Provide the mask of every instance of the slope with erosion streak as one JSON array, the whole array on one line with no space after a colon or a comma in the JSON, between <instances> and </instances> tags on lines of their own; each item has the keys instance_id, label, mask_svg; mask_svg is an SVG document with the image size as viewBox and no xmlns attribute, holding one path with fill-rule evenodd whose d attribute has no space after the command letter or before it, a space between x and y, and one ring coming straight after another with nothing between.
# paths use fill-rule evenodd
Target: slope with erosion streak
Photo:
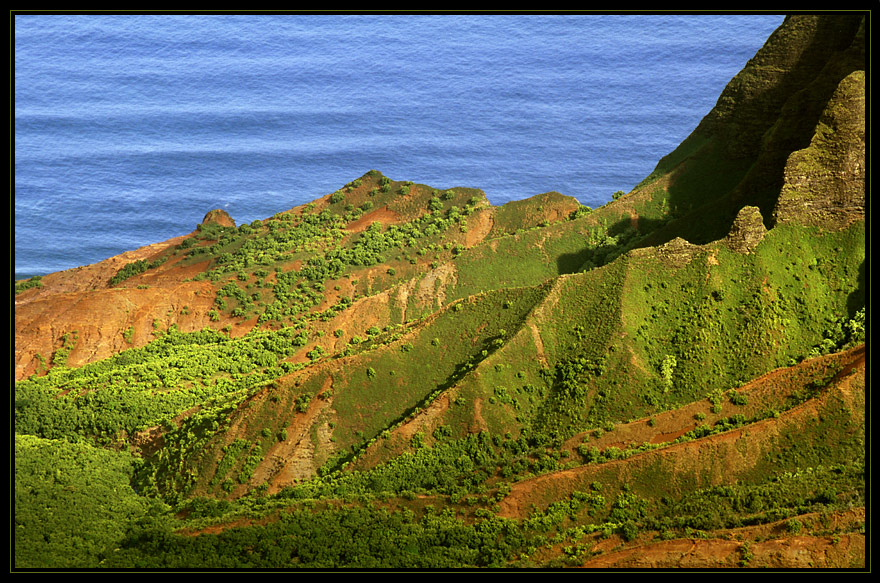
<instances>
[{"instance_id":1,"label":"slope with erosion streak","mask_svg":"<svg viewBox=\"0 0 880 583\"><path fill-rule=\"evenodd\" d=\"M257 466L248 487L259 486L256 478L268 480L273 491L314 474L321 465L335 458L340 463L389 429L426 407L430 407L464 375L475 368L497 345L496 340L510 335L546 290L537 288L480 295L460 300L407 329L394 329L368 340L375 346L349 356L328 358L297 373L284 377L269 385L235 412L227 430L216 435L209 446L194 454L189 465L201 466L197 488L216 492L219 485L212 469L201 464L222 458L222 449L240 438L252 443L259 442L261 451L269 452ZM297 444L275 445L276 438L282 431ZM303 397L309 405L305 411L299 405ZM495 315L500 312L506 314L502 319Z\"/></svg>"},{"instance_id":2,"label":"slope with erosion streak","mask_svg":"<svg viewBox=\"0 0 880 583\"><path fill-rule=\"evenodd\" d=\"M453 435L461 437L469 433L504 431L516 433L529 416L529 405L513 407L512 402L503 397L496 398L498 383L508 384L513 378L520 382L527 378L537 379L540 371L535 366L543 366L545 362L539 334L533 324L534 314L547 304L555 301L559 278L531 288L505 290L510 294L533 294L532 306L519 316L506 320L502 342L489 347L484 354L472 354L468 360L459 363L460 374L433 401L390 431L363 451L348 469L364 470L390 459L411 447L411 439L417 433L421 433L429 444L433 442L432 433L440 426L448 427ZM453 315L444 310L437 314L438 318ZM512 392L517 390L510 384Z\"/></svg>"},{"instance_id":3,"label":"slope with erosion streak","mask_svg":"<svg viewBox=\"0 0 880 583\"><path fill-rule=\"evenodd\" d=\"M37 372L40 363L39 354L49 363L64 334L75 330L79 333L77 345L67 359L69 365L77 366L103 358L130 347L142 346L152 340L155 321L162 330L174 324L182 331L198 330L206 326L217 328L231 327L230 334L243 335L258 324L255 318L240 319L219 311L219 319L209 317L216 288L204 281L189 281L214 266L206 260L196 263L171 252L178 244L196 235L197 231L187 235L127 252L92 265L47 275L42 278L42 285L17 294L15 299L16 359L16 380ZM381 174L368 172L365 184L347 191L346 197L354 203L386 204L363 214L348 225L343 243L349 246L368 225L378 221L386 227L415 219L427 213L429 199L437 190L415 184L407 197L387 195L373 196L366 191ZM343 293L372 295L399 281L384 274L385 267L355 267L345 279L329 282L321 308L326 308ZM500 223L493 218L500 208L489 205L481 191L462 188L459 197L473 194L472 200L480 201L467 219L467 229L444 237L448 245L457 241L471 248L489 237ZM528 226L563 217L573 202L563 197L544 201L541 212L534 216L504 212ZM170 258L167 262L128 279L118 286L110 287L109 280L123 267L135 261L154 261L160 258ZM403 278L421 277L435 269L427 258L413 264L398 262ZM416 307L421 311L436 305L432 298L425 298L432 290L423 289ZM328 195L309 204L319 212L333 208ZM278 215L296 216L305 213L309 205L301 205ZM287 270L291 267L288 262L281 265ZM273 273L265 281L273 282Z\"/></svg>"},{"instance_id":4,"label":"slope with erosion streak","mask_svg":"<svg viewBox=\"0 0 880 583\"><path fill-rule=\"evenodd\" d=\"M331 353L344 347L345 339L365 331L370 326L380 326L396 320L393 311L405 313L405 306L409 303L407 297L391 297L395 291L406 290L409 284L404 284L392 289L392 293L382 292L357 300L352 307L328 321L312 322L313 332L322 337L304 347L289 360L303 360L303 354L318 345L329 349ZM167 300L174 295L163 295L163 286L177 285L184 288L193 287L204 293L204 305L199 310L197 302L180 301L180 305L189 307L194 314L190 314L191 318L207 311L213 306L209 301L212 297L213 288L206 282L187 282L179 284L174 274L185 267L177 266L178 260L171 260L155 269L133 277L124 283L126 287L103 290L109 294L122 295L130 293L153 294ZM435 293L449 287L454 281L455 270L450 262L436 267L434 277L430 271L423 277L414 279L412 284L421 290L421 300L433 302ZM153 334L153 322L162 316L160 329L179 323L174 321L181 306L174 306L166 312L163 305L163 314L147 313L144 317L151 327L144 334ZM241 336L255 324L251 321L233 327L231 336ZM329 332L341 330L344 339L337 338ZM425 281L433 283L441 282L440 290L434 285L422 286ZM200 329L207 325L203 316L199 326L195 324L194 329ZM145 281L150 281L149 289L137 289ZM140 329L134 331L134 340L139 339ZM85 335L87 342L77 343L80 347L88 344L89 335ZM191 270L199 268L197 264L184 268ZM107 271L106 276L114 271L115 267ZM187 331L187 326L181 326L181 331ZM229 320L221 320L220 325L225 324ZM149 255L148 260L156 256ZM108 343L107 348L114 348ZM96 309L89 312L100 311Z\"/></svg>"},{"instance_id":5,"label":"slope with erosion streak","mask_svg":"<svg viewBox=\"0 0 880 583\"><path fill-rule=\"evenodd\" d=\"M738 296L725 289L725 282L755 279L754 266L773 265L775 233L769 236L763 248L758 249L766 233L756 217L759 234L753 237L746 219L727 240L704 246L671 243L653 250L634 251L611 264L585 273L555 277L548 293L506 343L455 386L455 399L468 405L436 409L430 422L427 414L402 432L413 433L416 424L428 429L446 423L457 436L476 430L517 431L526 424L538 429L560 428L557 408L568 407L571 418L583 415L596 426L609 419L616 423L692 399L699 399L716 388L730 389L753 375L762 375L790 357L791 348L774 328L787 319L786 328L809 338L808 347L823 339L813 328L812 320L795 324L795 313L754 315L743 305L773 306L785 285L777 279L765 276L742 286ZM585 401L576 403L563 395L554 397L555 381L548 382L546 373L573 361L608 369L606 373L581 379ZM672 337L677 339L678 370L684 386L668 392L659 363L663 356L658 341ZM385 456L406 446L402 439L393 448L387 442ZM690 379L713 378L710 386ZM571 428L584 427L584 419L572 423ZM834 302L844 302L848 288ZM795 292L793 305L803 301ZM744 213L754 219L758 213Z\"/></svg>"},{"instance_id":6,"label":"slope with erosion streak","mask_svg":"<svg viewBox=\"0 0 880 583\"><path fill-rule=\"evenodd\" d=\"M407 335L373 352L364 353L362 361L346 361L339 378L340 391L334 394L334 404L338 412L348 411L347 416L337 427L343 434L338 436L341 442L357 446L404 420L419 409L432 406L432 402L474 372L484 360L491 357L499 345L516 332L525 315L547 291L542 287L508 290L468 297L442 309L418 325ZM390 405L386 401L393 397L398 403L395 412L389 410L378 416ZM352 440L350 433L363 430L364 438ZM376 371L373 380L369 378L369 369ZM373 411L369 419L364 417L364 411ZM386 421L377 424L377 417ZM404 433L413 426L401 429Z\"/></svg>"},{"instance_id":7,"label":"slope with erosion streak","mask_svg":"<svg viewBox=\"0 0 880 583\"><path fill-rule=\"evenodd\" d=\"M594 435L592 431L581 432L566 440L562 447L574 455L582 444L603 450L609 447L624 449L641 446L646 443L659 444L672 442L701 425L713 426L719 421L737 413L751 419L772 410L779 411L785 409L790 399L810 391L816 379L826 379L833 373L835 382L849 375L855 367L864 366L866 349L863 344L840 354L813 358L794 366L775 369L735 389L738 394L745 397L746 403L732 403L726 397L721 412L714 412L712 403L708 398L650 416L615 425L613 430Z\"/></svg>"},{"instance_id":8,"label":"slope with erosion streak","mask_svg":"<svg viewBox=\"0 0 880 583\"><path fill-rule=\"evenodd\" d=\"M399 324L436 310L457 300L492 290L534 286L577 269L580 265L587 233L602 221L602 216L612 210L610 206L574 221L560 220L542 228L535 225L531 229L512 234L497 233L476 241L458 255L442 262L419 261L414 269L402 270L403 280L385 280L385 289L376 274L385 272L382 267L365 267L341 279L327 282L325 295L330 299L336 293L329 288L341 287L339 294L344 294L353 281L378 283L366 286L372 291L366 297L356 301L353 307L358 308L360 303L371 304L375 313L384 315L368 323L354 313L369 314L363 308L346 310L326 324L314 321L313 327L326 333L341 326L344 339L363 331L371 325ZM479 208L472 216L474 222L479 224L488 218L497 223L499 211L512 203L499 207ZM560 210L551 204L558 201L551 199L540 206L545 211L559 214ZM560 204L569 204L564 197ZM340 340L333 343L338 349Z\"/></svg>"},{"instance_id":9,"label":"slope with erosion streak","mask_svg":"<svg viewBox=\"0 0 880 583\"><path fill-rule=\"evenodd\" d=\"M332 399L334 362L320 361L305 369L279 378L261 387L227 414L218 419L220 429L197 447L184 452L179 466L195 478L187 491L192 496L240 497L259 485L273 493L286 485L313 477L321 462L338 449L331 443L327 424L333 422ZM252 454L252 460L234 452L236 445L247 444L247 451ZM319 392L309 393L300 386L309 387L308 380L317 380Z\"/></svg>"},{"instance_id":10,"label":"slope with erosion streak","mask_svg":"<svg viewBox=\"0 0 880 583\"><path fill-rule=\"evenodd\" d=\"M739 390L750 397L749 407L760 409L763 403L773 404L810 383L810 378L827 380L830 372L837 371L832 381L836 386L824 390L823 394L784 413L780 417L688 444L674 445L625 460L549 474L519 483L502 503L500 516L522 518L534 507L542 507L541 495L550 493L549 502L564 498L574 490L585 490L597 481L604 483L603 492L612 493L621 482L631 484L641 494L644 481L656 482L658 465L643 458L651 456L668 456L664 466L682 474L694 471L691 458L700 457L694 465L700 466L710 458L719 458L708 465L722 465L723 472L701 482L680 476L683 486L676 494L714 483L734 483L749 478L749 469L743 466L743 456L749 463L751 455L774 450L756 443L744 446L743 441L765 442L786 431L799 435L808 422L842 406L851 407L856 423L864 423L858 409L863 403L865 349L863 345L845 352L806 361L795 367L775 371ZM582 567L740 567L745 552L751 550L750 566L765 566L785 568L813 566L846 567L856 564L863 555L864 536L857 533L832 536L790 535L781 521L720 531L707 531L707 537L656 542L649 531L628 543L613 535L607 540L597 534L588 536L577 545L588 545L591 550ZM838 512L832 517L822 514L822 528L831 528L827 521L834 520L840 533L864 517L864 509L854 507L847 516ZM518 505L519 512L510 513L510 501L525 489L532 497ZM800 518L807 528L819 519L801 514ZM537 559L553 551L545 549L534 555ZM669 421L658 418L657 432ZM234 526L234 522L213 527L220 530ZM651 493L656 496L662 495L653 487ZM578 480L573 484L573 478L579 471ZM647 433L640 438L652 439ZM827 403L836 400L836 407ZM546 480L562 482L548 484ZM638 467L626 468L627 463Z\"/></svg>"},{"instance_id":11,"label":"slope with erosion streak","mask_svg":"<svg viewBox=\"0 0 880 583\"><path fill-rule=\"evenodd\" d=\"M818 395L775 416L771 415L745 426L694 440L671 444L625 458L551 473L515 483L510 493L501 501L499 515L508 518L524 518L535 508L544 508L552 501L571 494L574 490L588 491L591 483L598 481L606 485L630 484L636 493L656 498L663 496L677 497L686 492L715 485L757 481L782 471L793 471L811 461L808 457L779 463L793 442L803 449L813 447L830 450L821 463L828 464L848 462L864 450L865 355L863 347L823 358L819 366L809 360L782 374L800 375L811 367L817 372L814 380L825 382L828 363L835 362L841 371ZM612 432L602 442L607 447L636 439L650 442L658 434L674 434L689 427L692 419L689 409L685 416L673 411L656 415L657 425L651 427L643 420L635 423L640 432L624 426L618 436ZM743 388L752 401L758 401L767 390L773 404L777 404L780 394L792 390L775 375L768 375Z\"/></svg>"},{"instance_id":12,"label":"slope with erosion streak","mask_svg":"<svg viewBox=\"0 0 880 583\"><path fill-rule=\"evenodd\" d=\"M443 395L436 406L422 412L394 431L391 437L373 446L354 466L363 469L404 450L409 446L409 438L417 431L422 432L430 444L432 431L440 426L447 426L455 437L481 431L517 434L523 427L532 426L545 408L551 387L546 377L556 364L571 356L572 352L594 356L602 353L610 340L610 331L615 327L595 328L586 346L571 347L567 342L575 313L581 310L594 318L620 320L620 315L615 313L617 303L609 300L612 285L606 288L606 280L614 279L619 267L610 266L587 273L557 276L534 288L505 288L503 292L515 294L542 290L531 308L505 332L503 343L477 363ZM609 295L585 293L586 288L606 289Z\"/></svg>"}]
</instances>

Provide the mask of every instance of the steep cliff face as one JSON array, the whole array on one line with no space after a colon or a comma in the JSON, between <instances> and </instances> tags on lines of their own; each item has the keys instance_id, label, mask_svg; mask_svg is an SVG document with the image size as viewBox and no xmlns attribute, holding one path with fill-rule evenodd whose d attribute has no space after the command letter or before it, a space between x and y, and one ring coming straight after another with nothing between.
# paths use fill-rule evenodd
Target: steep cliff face
<instances>
[{"instance_id":1,"label":"steep cliff face","mask_svg":"<svg viewBox=\"0 0 880 583\"><path fill-rule=\"evenodd\" d=\"M668 209L671 220L645 241L645 245L658 244L678 236L694 243L704 243L725 237L740 209L747 205L759 208L766 227L772 226L778 198L785 181L785 168L791 153L807 148L823 121L832 100L856 99L858 74L845 84L845 96L837 94L839 86L852 74L865 69L864 21L862 15L841 15L829 16L799 15L788 17L756 55L726 87L714 108L678 148L659 162L654 172L628 196L647 215L659 204ZM838 147L848 148L856 156L859 138L849 128L847 137L841 136L828 146L829 155L847 157L841 153L831 153ZM837 176L838 183L848 181L850 186L836 188L858 189L859 172ZM859 122L857 114L845 114L852 118L847 127L854 128ZM855 140L851 146L843 146L841 140Z\"/></svg>"},{"instance_id":2,"label":"steep cliff face","mask_svg":"<svg viewBox=\"0 0 880 583\"><path fill-rule=\"evenodd\" d=\"M863 220L865 211L865 71L854 71L841 81L820 118L808 147L792 153L785 166L784 181L774 214L776 223L794 221L829 228L841 228L856 220Z\"/></svg>"},{"instance_id":3,"label":"steep cliff face","mask_svg":"<svg viewBox=\"0 0 880 583\"><path fill-rule=\"evenodd\" d=\"M796 109L799 117L788 120L796 124L796 131L789 132L792 140L802 139L815 123L816 115L821 111L822 95L829 87L824 87L809 100L796 97L823 77L835 78L847 74L849 68L864 67L863 52L863 16L847 16L823 17L810 15L787 16L783 23L769 38L765 44L737 75L730 81L720 96L716 105L699 124L694 133L717 136L723 144L724 153L735 158L751 158L763 147L764 137L787 107L792 108L791 99L799 99Z\"/></svg>"}]
</instances>

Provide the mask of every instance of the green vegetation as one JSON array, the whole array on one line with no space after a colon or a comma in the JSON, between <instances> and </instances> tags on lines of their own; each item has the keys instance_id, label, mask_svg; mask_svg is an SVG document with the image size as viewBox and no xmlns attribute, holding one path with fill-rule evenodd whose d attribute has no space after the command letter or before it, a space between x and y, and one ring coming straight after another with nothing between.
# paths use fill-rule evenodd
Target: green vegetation
<instances>
[{"instance_id":1,"label":"green vegetation","mask_svg":"<svg viewBox=\"0 0 880 583\"><path fill-rule=\"evenodd\" d=\"M493 208L479 191L397 182L373 170L314 202L235 228L208 221L181 244L147 261L130 262L111 279L111 286L154 268L168 278L178 266L194 273L196 295L145 321L153 323L151 341L144 346L128 320L113 338L123 349L77 368L68 364L91 349L91 328L71 324L29 361L37 373L14 383L16 567L220 569L550 567L580 566L608 550L679 538L722 540L730 530L758 526L778 537L864 537L865 435L866 240L864 220L857 215L825 224L792 216L774 223L767 212L780 190L761 178L785 165L773 152L731 155L747 138L712 130L713 116L643 183L595 211L555 192ZM741 204L758 204L767 224L746 250L726 236ZM757 536L745 529L725 566L762 566ZM780 149L790 135L779 114L746 125L768 125L766 142ZM833 132L822 131L822 148L834 148ZM217 327L185 332L194 320ZM36 279L16 283L16 292L41 283ZM824 96L825 80L811 87Z\"/></svg>"},{"instance_id":2,"label":"green vegetation","mask_svg":"<svg viewBox=\"0 0 880 583\"><path fill-rule=\"evenodd\" d=\"M78 331L75 330L70 333L66 333L61 336L61 340L62 346L56 350L52 358L52 364L56 367L63 367L66 365L69 354L76 346L78 338Z\"/></svg>"},{"instance_id":3,"label":"green vegetation","mask_svg":"<svg viewBox=\"0 0 880 583\"><path fill-rule=\"evenodd\" d=\"M438 511L418 517L411 511L394 511L366 506L361 508L325 509L318 513L307 508L286 513L283 520L264 526L248 526L234 532L188 537L175 536L166 524L159 523L137 528L108 562L108 568L136 564L142 568L276 568L280 566L319 569L332 568L342 564L354 568L424 569L474 566L499 567L504 565L505 558L521 547L522 536L515 526L501 519L486 519L477 524L468 524L450 512ZM357 536L340 536L341 532L357 533ZM280 546L271 542L281 540L286 543Z\"/></svg>"},{"instance_id":4,"label":"green vegetation","mask_svg":"<svg viewBox=\"0 0 880 583\"><path fill-rule=\"evenodd\" d=\"M168 258L162 257L152 261L138 260L127 264L116 273L109 281L109 285L114 286L125 280L160 266Z\"/></svg>"},{"instance_id":5,"label":"green vegetation","mask_svg":"<svg viewBox=\"0 0 880 583\"><path fill-rule=\"evenodd\" d=\"M717 416L726 402L742 408L752 402L738 391L723 392L782 363L805 357L819 345L824 351L853 345L864 338L864 308L849 317L840 316L855 288L860 255L824 264L810 287L787 286L790 257L781 255L791 239L803 242L804 227L777 227L753 256L743 256L715 247L720 265L707 264L698 256L687 266L672 272L657 257L622 257L603 268L530 287L508 287L454 302L431 319L406 326L369 327L353 340L333 371L334 392L324 390L325 376L311 373L297 386L278 385L277 378L308 368L308 362L291 362L304 351L309 362L331 356L301 325L254 332L236 339L212 330L183 334L170 327L145 347L126 350L109 359L74 369L63 366L78 334L65 335L48 374L15 384L15 423L17 433L89 447L129 443L131 437L154 426L166 426L163 449L138 464L132 480L147 507L156 496L171 507L190 504L194 493L207 490L233 503L213 518L226 518L242 510L237 500L242 488L258 491L251 482L273 442L287 440L290 415L305 413L318 394L322 403L331 398L336 419L332 429L335 453L325 452L319 478L261 501L274 508L302 500L365 499L375 496L432 496L471 508L477 523L455 519L456 528L475 529L492 517L479 509L494 507L493 486L584 464L597 466L650 452L660 445L602 449L585 443L578 447L579 460L562 456L561 443L581 430L612 434L618 422L706 398ZM649 495L634 514L632 500L592 495L557 521L554 506L525 522L505 522L513 541L531 541L551 523L560 532L576 527L582 534L608 532L634 542L646 530L685 534L710 524L734 524L733 518L709 523L703 518L670 522L656 498ZM455 386L461 393L441 426L402 449L389 449L386 463L368 469L360 458L373 447L393 443L391 433ZM144 565L200 565L202 559L132 542L163 533L186 548L189 540L171 534L172 520L168 514L145 532L135 525L116 560L135 560ZM739 413L700 426L677 441L701 439L779 415L785 404L750 418ZM848 231L810 234L809 245L816 257L833 257L835 247L864 236L856 226ZM223 444L223 436L241 414L260 419L252 436ZM503 553L492 558L456 555L460 565L489 565L526 544L499 539ZM540 322L566 322L540 328L547 367L539 365L528 324L540 313ZM423 565L392 545L371 565ZM259 565L218 541L216 564ZM723 269L727 278L744 282L735 292L697 284ZM488 430L468 437L472 403L480 401ZM788 289L787 302L769 309L759 301L767 289ZM619 362L620 355L645 359L640 378ZM324 510L309 537L320 537L325 519L329 529L338 514ZM784 322L790 341L782 346L765 331L779 329L773 322ZM230 282L220 289L221 297L239 300L241 289ZM817 331L811 322L824 308L828 327ZM621 390L634 379L643 390L634 393ZM250 538L266 536L258 527L247 527ZM707 392L703 380L710 371L715 388ZM778 520L779 512L762 515L762 521ZM813 286L826 290L822 297L811 296ZM414 525L428 519L407 515ZM268 392L273 398L249 401ZM312 567L328 565L315 557ZM371 519L383 522L365 505ZM185 414L182 424L168 424ZM847 277L854 285L840 287Z\"/></svg>"},{"instance_id":6,"label":"green vegetation","mask_svg":"<svg viewBox=\"0 0 880 583\"><path fill-rule=\"evenodd\" d=\"M15 293L16 295L28 289L35 288L39 288L43 287L42 276L37 275L25 280L14 281L14 285Z\"/></svg>"},{"instance_id":7,"label":"green vegetation","mask_svg":"<svg viewBox=\"0 0 880 583\"><path fill-rule=\"evenodd\" d=\"M129 435L155 425L159 425L193 407L217 397L242 396L287 372L302 366L279 361L279 356L291 355L306 339L289 327L276 332L267 332L234 340L221 333L208 329L196 333L182 334L172 329L145 347L126 350L111 358L78 368L60 367L66 357L65 349L57 351L53 361L56 365L47 375L16 383L14 416L17 432L52 439L79 441L87 438L109 443L124 433ZM65 341L65 347L69 346L72 336Z\"/></svg>"},{"instance_id":8,"label":"green vegetation","mask_svg":"<svg viewBox=\"0 0 880 583\"><path fill-rule=\"evenodd\" d=\"M94 568L104 562L122 542L128 531L137 521L167 512L168 508L158 500L151 500L137 495L129 484L138 460L128 453L115 452L62 440L46 440L35 436L16 434L14 447L15 463L15 510L14 523L16 568Z\"/></svg>"},{"instance_id":9,"label":"green vegetation","mask_svg":"<svg viewBox=\"0 0 880 583\"><path fill-rule=\"evenodd\" d=\"M164 426L163 448L137 464L131 479L145 508L155 499L176 508L189 508L206 493L230 505L190 515L226 519L244 511L261 513L310 500L369 500L377 496L416 502L423 495L466 508L471 521L446 513L447 527L474 534L497 520L491 510L504 498L505 484L582 465L598 466L651 452L661 445L599 448L584 442L573 459L560 446L579 431L613 434L619 422L708 398L714 415L722 413L724 402L743 408L752 402L738 391L722 392L783 363L855 344L864 338L864 308L842 317L858 285L859 254L841 256L832 250L864 240L862 227L823 234L793 225L773 229L753 255L739 255L719 246L699 252L686 266L671 271L658 256L622 256L603 267L557 279L548 271L519 275L536 284L516 288L507 273L482 273L496 281L495 291L453 300L431 318L404 325L368 326L336 356L317 343L304 322L234 338L209 329L184 335L174 327L156 330L158 337L145 347L126 350L111 358L71 370L64 365L78 334L65 335L47 374L15 384L15 427L19 434L92 448L98 445L131 447L133 435ZM408 538L405 545L419 552L401 554L396 543L352 549L332 545L314 556L301 549L285 558L302 566L334 566L333 553L363 553L365 566L457 565L488 566L547 544L545 532L611 533L632 542L648 531L685 534L717 524L736 524L740 513L712 522L698 516L672 521L657 497L646 491L636 499L627 494L588 494L567 505L563 519L555 505L525 521L503 521L506 536L472 546L427 547ZM128 533L116 554L99 554L105 565L268 565L279 556L248 553L225 535L210 535L211 550L190 548L192 539L175 535L170 513L148 523L125 522ZM318 449L319 477L268 498L253 480L273 443L286 441L293 418L333 402L332 449ZM459 395L439 426L397 446L392 434L455 387ZM777 416L787 408L781 404L752 418L739 413L701 425L677 441L702 439ZM361 501L356 508L375 525L405 518L419 536L436 536L432 513L389 512ZM284 515L313 517L305 538L320 540L348 510L301 508ZM234 280L217 289L220 310L253 302ZM287 522L232 530L244 540L261 541ZM478 268L467 249L459 255L457 295L463 293L464 276ZM296 274L314 281L327 281L326 262L312 261ZM256 430L227 442L224 437L237 419L248 417ZM308 370L327 357L335 358L331 392L324 374ZM536 355L531 321L540 326L545 366ZM469 435L477 402L487 430ZM813 258L822 267L805 273L786 266ZM278 379L294 372L307 373L301 382L280 384ZM276 271L276 293L288 289L285 271ZM783 253L795 240L805 253L797 259ZM365 464L367 452L384 451L380 465ZM716 286L713 277L742 282L735 289ZM634 369L625 365L621 355L650 365ZM570 561L584 556L575 544L567 552ZM383 231L378 227L366 230L362 242ZM767 522L783 516L777 511L756 519ZM763 302L767 289L776 290L774 302ZM815 330L816 314L829 325ZM709 252L718 258L718 265L703 260ZM337 312L353 309L344 298ZM521 236L498 239L513 245ZM330 326L337 339L346 333ZM780 345L777 330L789 341ZM625 391L630 382L641 390Z\"/></svg>"}]
</instances>

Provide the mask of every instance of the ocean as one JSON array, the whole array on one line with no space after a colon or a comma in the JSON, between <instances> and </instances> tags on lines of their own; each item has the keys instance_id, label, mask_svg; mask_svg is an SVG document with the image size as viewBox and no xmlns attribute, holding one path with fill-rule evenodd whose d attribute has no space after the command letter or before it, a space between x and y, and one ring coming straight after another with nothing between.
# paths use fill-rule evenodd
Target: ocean
<instances>
[{"instance_id":1,"label":"ocean","mask_svg":"<svg viewBox=\"0 0 880 583\"><path fill-rule=\"evenodd\" d=\"M239 224L266 217L330 193L374 168L394 180L409 180L443 189L458 186L481 188L495 205L555 190L598 208L617 190L628 191L651 172L659 160L687 137L716 102L724 87L783 21L783 15L683 14L290 14L262 15L14 14L14 277L19 278L90 264L131 249L191 232L209 209L224 208Z\"/></svg>"}]
</instances>

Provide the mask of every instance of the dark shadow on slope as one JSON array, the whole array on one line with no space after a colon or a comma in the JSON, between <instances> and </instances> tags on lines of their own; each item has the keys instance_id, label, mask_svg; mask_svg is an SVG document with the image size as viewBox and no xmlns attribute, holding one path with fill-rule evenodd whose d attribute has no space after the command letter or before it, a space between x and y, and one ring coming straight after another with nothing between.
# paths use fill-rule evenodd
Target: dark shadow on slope
<instances>
[{"instance_id":1,"label":"dark shadow on slope","mask_svg":"<svg viewBox=\"0 0 880 583\"><path fill-rule=\"evenodd\" d=\"M763 58L764 68L749 66L728 85L716 106L687 140L671 154L662 160L652 175L669 172L668 200L672 221L639 246L659 245L679 236L694 244L703 244L726 237L739 210L745 205L758 206L767 228L773 228L773 214L784 179L784 167L791 153L809 146L820 117L840 81L853 71L864 67L864 44L858 33L863 19L862 15L821 16L808 43L797 56L797 62L791 65L783 64L800 47L786 48L784 54L766 53ZM774 79L766 78L768 65L785 67L786 71ZM723 103L732 103L722 115L716 110Z\"/></svg>"},{"instance_id":2,"label":"dark shadow on slope","mask_svg":"<svg viewBox=\"0 0 880 583\"><path fill-rule=\"evenodd\" d=\"M558 256L556 260L558 273L562 275L581 272L609 263L621 255L634 248L645 246L642 242L646 236L656 232L663 226L667 224L669 220L651 219L640 217L635 227L630 219L622 219L612 225L604 234L604 239L593 244L588 241L585 247L575 253L564 253Z\"/></svg>"},{"instance_id":3,"label":"dark shadow on slope","mask_svg":"<svg viewBox=\"0 0 880 583\"><path fill-rule=\"evenodd\" d=\"M557 268L559 275L569 274L579 272L584 265L593 258L593 250L586 247L579 251L574 253L565 253L556 258Z\"/></svg>"},{"instance_id":4,"label":"dark shadow on slope","mask_svg":"<svg viewBox=\"0 0 880 583\"><path fill-rule=\"evenodd\" d=\"M849 318L853 318L858 310L859 310L866 306L866 291L865 287L866 281L866 263L864 259L859 268L857 283L857 289L848 296L847 301L847 313Z\"/></svg>"}]
</instances>

